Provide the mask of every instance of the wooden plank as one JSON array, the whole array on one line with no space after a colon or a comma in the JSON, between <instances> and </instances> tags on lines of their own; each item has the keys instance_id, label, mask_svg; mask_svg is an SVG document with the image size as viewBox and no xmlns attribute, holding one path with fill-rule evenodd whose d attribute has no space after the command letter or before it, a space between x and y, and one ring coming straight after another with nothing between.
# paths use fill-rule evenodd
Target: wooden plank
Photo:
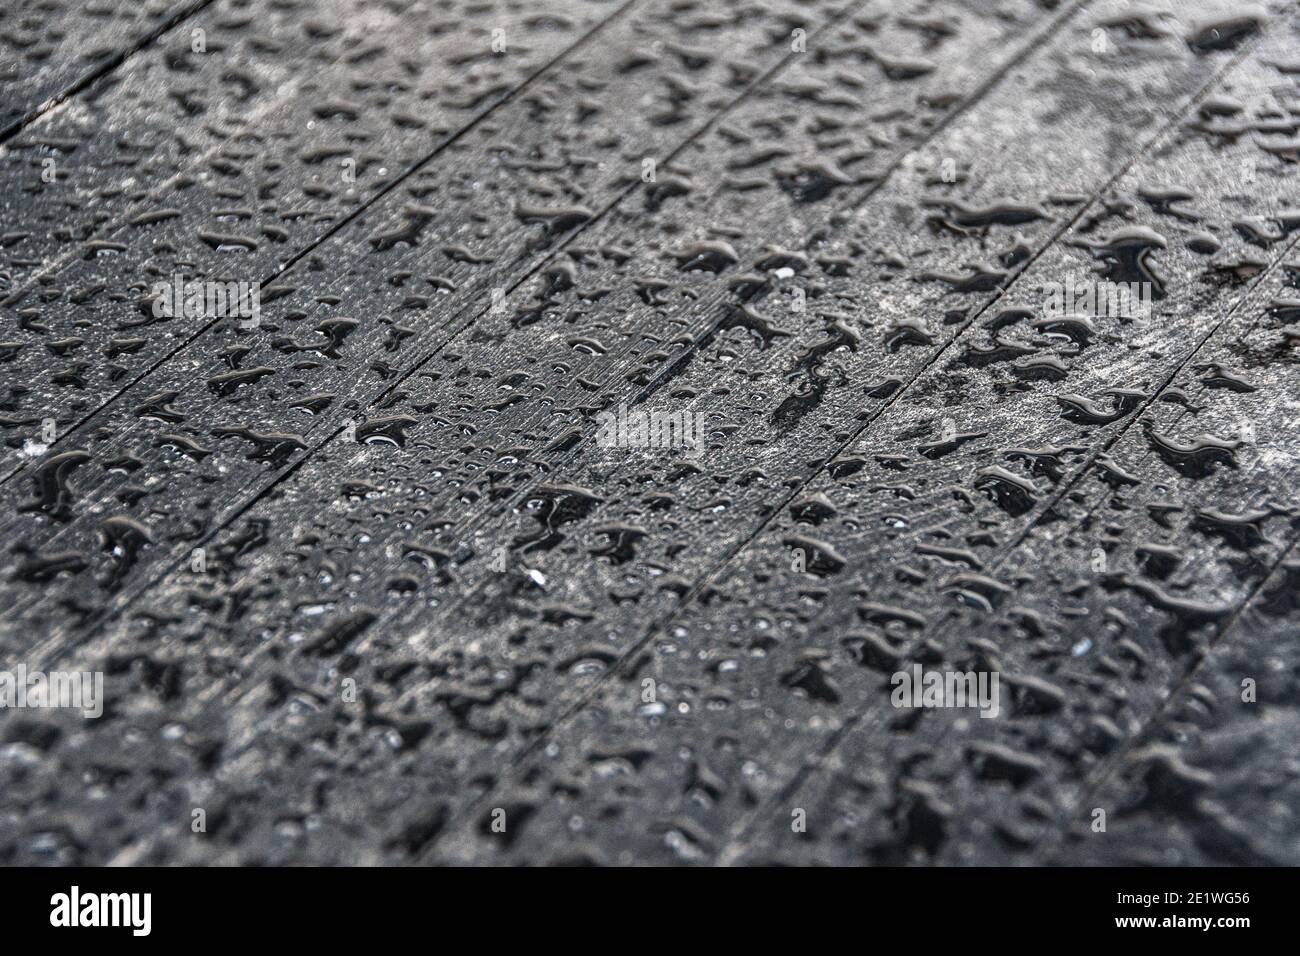
<instances>
[{"instance_id":1,"label":"wooden plank","mask_svg":"<svg viewBox=\"0 0 1300 956\"><path fill-rule=\"evenodd\" d=\"M626 826L611 843L634 848L640 860L656 852L668 859L671 851L707 859L717 845L693 845L691 837L716 836L720 821L736 816L737 806L780 791L797 770L784 762L834 736L842 719L854 720L856 702L881 700L882 677L855 662L856 640L880 630L890 616L928 618L934 626L917 636L915 652L929 652L926 641L965 656L969 628L933 617L933 608L951 602L954 554L928 556L912 551L922 541L984 561L1010 520L996 505L972 503L969 518L951 494L964 488L973 499L980 494L971 482L1007 448L1049 443L1026 440L1025 425L1050 432L1060 429L1053 386L1019 395L1016 376L1009 373L980 380L965 359L937 365L875 424L861 472L817 481L786 498L753 554L718 580L709 581L692 611L662 624L649 645L664 648L643 670L630 667L602 695L551 744L571 758L553 769L549 757L539 757L520 774L547 773L524 794L542 794L551 772L598 788L580 807L534 798L547 822L529 823L528 844L515 859L528 859L556 835L550 824L572 813L585 818L612 816ZM1144 337L1108 335L1083 353L1075 380L1109 372L1123 376L1123 357L1136 344L1148 360L1189 332L1182 324L1148 348ZM761 437L784 398L777 394L728 440L728 447L746 448L772 488L787 483L790 472L768 464L790 454L791 446L777 442L770 459L761 457ZM640 681L649 677L678 691L687 710L676 732L651 731L646 724ZM1045 276L1089 278L1088 254L1071 248L1067 242L1049 249L1013 287L1034 287ZM650 757L635 779L646 782L644 794L629 786L591 753L645 746L645 738L655 738L662 762ZM826 552L847 561L847 572L798 573L791 570L791 549L801 535L827 542ZM935 441L941 416L935 412L935 398L972 419L958 421L958 432L989 430L989 437L956 442L961 452L941 447L917 454ZM853 406L817 421L832 448L852 434ZM701 796L688 782L701 769L679 755L689 750L699 763L717 762L707 773L729 797ZM816 511L819 493L836 513L825 520L833 534L791 513L795 496ZM843 376L855 384L881 382L881 371L850 354L844 359ZM736 490L733 483L708 492L744 514L746 502L772 498ZM1193 288L1180 307L1169 293L1158 316L1206 307L1206 293ZM693 541L675 532L671 543L691 554L708 553L710 528ZM627 488L608 482L590 486L591 494L626 503ZM1183 170L1163 143L1153 150L1152 168ZM612 633L610 612L597 604L591 630ZM1198 275L1194 254L1185 253L1174 274ZM1258 65L1256 83L1266 88L1278 78L1271 66ZM881 541L881 520L891 520L909 529ZM1219 207L1228 218L1246 212L1231 195ZM794 350L763 361L769 367L790 368ZM1082 237L1105 236L1084 214L1080 228ZM695 754L695 742L717 740L716 755ZM863 751L874 753L880 734L863 731ZM1277 213L1276 201L1266 196L1258 213ZM715 473L738 475L744 466L738 460ZM470 842L467 856L476 856L490 839ZM587 527L612 523L610 515L597 513ZM674 384L686 391L704 384L678 378ZM907 743L921 749L929 736L913 734ZM574 580L573 575L547 569L550 579ZM733 677L734 670L758 672L755 679ZM522 795L508 791L498 798L526 802ZM788 807L774 828L790 826ZM1202 331L1210 327L1213 313L1200 317ZM748 630L766 624L771 638ZM1033 351L1053 348L1040 337ZM1013 299L1000 305L1042 305ZM723 662L730 664L725 678L715 670ZM814 343L807 338L797 345L805 351ZM1196 178L1186 183L1200 197ZM907 631L897 620L887 630ZM898 456L880 463L873 455ZM976 821L997 820L987 812ZM1224 220L1214 226L1230 234ZM836 791L846 801L856 794ZM797 698L786 709L784 696ZM1070 348L1055 346L1067 358Z\"/></svg>"},{"instance_id":2,"label":"wooden plank","mask_svg":"<svg viewBox=\"0 0 1300 956\"><path fill-rule=\"evenodd\" d=\"M1222 694L1221 660L1267 662L1260 642L1286 620L1287 553L1296 540L1296 524L1288 513L1298 462L1291 426L1296 361L1285 349L1285 327L1266 310L1287 292L1283 268L1270 273L1193 355L1196 336L1182 323L1173 323L1185 342L1182 370L1158 400L1115 439L1109 457L1133 480L1111 485L1097 465L1072 470L1060 483L1076 482L1054 514L1035 524L1026 540L980 570L1009 591L989 610L940 614L929 631L940 640L943 662L984 660L1000 672L1012 709L999 720L972 719L968 713L934 710L912 725L884 705L867 710L808 785L782 797L788 807L801 806L827 827L803 851L835 859L912 859L923 849L943 862L957 862L965 852L986 861L1052 860L1058 863L1133 863L1161 848L1165 862L1280 863L1291 860L1294 846L1261 838L1227 806L1242 807L1245 797L1199 816L1192 804L1148 798L1145 787L1160 779L1201 793L1198 775L1166 740L1147 739L1159 714L1209 700L1194 684L1207 668ZM1252 435L1235 454L1236 466L1211 462L1206 473L1162 451L1152 434L1187 440L1213 432ZM882 781L869 804L881 811L872 828L845 826L853 779L870 766L895 768L930 754L922 771ZM910 846L896 810L944 806L937 847ZM1194 840L1166 840L1157 828L1130 845L1136 822L1173 812L1183 833L1201 826ZM1219 380L1213 367L1252 368L1259 391L1234 393ZM775 805L748 850L735 858L754 860L776 844ZM1023 778L991 774L981 756L1022 762ZM935 604L961 590L951 571L935 579ZM1122 773L1108 797L1094 792L1116 767ZM1091 830L1097 808L1119 826ZM1254 715L1223 712L1244 733ZM875 854L865 849L885 832L894 834ZM1252 595L1269 610L1241 610ZM1213 322L1214 310L1206 310L1198 321ZM1272 697L1274 713L1288 699ZM860 804L857 820L872 815Z\"/></svg>"},{"instance_id":3,"label":"wooden plank","mask_svg":"<svg viewBox=\"0 0 1300 956\"><path fill-rule=\"evenodd\" d=\"M1041 395L1046 400L1128 383L1146 388L1144 400L1111 424L1038 431L1020 447L1077 446L1061 458L1058 475L1024 471L1046 494L1018 523L986 521L982 504L966 520L942 525L947 560L916 556L887 565L863 584L877 602L923 612L922 594L930 597L930 648L914 643L904 660L933 653L933 668L979 661L1000 671L1012 709L1000 720L972 720L969 713L936 710L910 722L887 705L888 685L835 746L811 784L783 794L767 811L751 847L734 849L734 859L758 859L778 843L777 805L802 807L824 827L800 852L841 860L930 858L945 862L1125 860L1122 844L1109 836L1058 846L1064 822L1090 834L1094 801L1085 796L1101 771L1135 756L1128 748L1295 539L1288 511L1297 453L1289 427L1294 362L1283 322L1269 313L1269 304L1286 296L1290 275L1282 265L1295 247L1287 226L1277 225L1264 243L1248 229L1253 222L1288 221L1283 182L1291 170L1263 161L1259 140L1223 145L1196 121L1155 156L1167 172L1162 184L1191 190L1196 210L1147 212L1148 225L1190 238L1203 228L1229 239L1210 262L1161 255L1170 296L1157 307L1153 324L1122 329L1123 350L1089 348L1069 378ZM1278 46L1268 45L1229 79L1231 94L1248 107L1238 122L1249 124L1271 108ZM990 436L959 452L972 478L1009 447L1011 419L968 390L961 405ZM1253 257L1269 271L1227 296L1220 267ZM1230 456L1208 447L1184 457L1172 449L1215 431L1244 444ZM1015 405L1024 423L1047 423L1052 413L1025 395ZM1242 202L1240 171L1251 166L1265 184L1252 205ZM1164 752L1137 751L1137 765L1157 776L1171 768ZM1226 852L1279 861L1290 857L1249 840ZM971 538L981 521L1001 539L995 549L981 548ZM1254 390L1221 375L1248 367L1262 386ZM1248 827L1224 811L1206 829ZM933 530L933 506L905 517ZM1179 854L1192 851L1184 841L1173 848L1153 834L1149 843ZM931 821L914 833L902 818L913 812ZM979 565L958 567L957 550L966 550ZM865 788L872 796L850 813L849 802ZM981 609L948 610L954 597ZM905 586L918 571L925 580L917 591ZM916 760L919 772L896 773Z\"/></svg>"},{"instance_id":4,"label":"wooden plank","mask_svg":"<svg viewBox=\"0 0 1300 956\"><path fill-rule=\"evenodd\" d=\"M228 691L220 685L214 684L202 689L196 688L190 702L196 710L192 718L194 724L210 726L209 720L226 720L230 715L230 702L222 699L222 695ZM919 91L914 84L908 85L900 80L882 89L891 90L896 104L914 104L918 94L928 89L943 88L936 82L935 86L922 86ZM971 38L965 42L974 42L981 37L995 48L1000 44L994 42L999 36L1017 31L1017 24L994 25L983 27L977 32L971 23ZM273 688L268 689L264 683L253 681L248 686L239 689L248 693L249 700L245 706L250 710L258 708L269 691L273 696L280 693ZM385 825L399 831L409 823L409 816L421 812L427 812L427 808L414 806L402 809L403 819L388 821ZM793 108L798 109L807 94L801 94L797 88L782 92L781 98L791 105L783 107L788 112ZM967 89L973 92L979 89L980 74L962 67L958 76L966 78ZM919 46L925 42L923 33L919 35L913 27L908 34L904 34L891 24L890 35L909 36L909 43ZM256 740L269 747L274 745L273 734L269 728L263 728L257 732ZM186 640L178 636L173 638L169 635L166 640L170 648L181 653L185 648ZM770 113L772 109L771 103L763 103L750 115L755 123L766 113ZM149 606L155 611L160 611L166 602L160 596L150 593ZM134 650L124 647L120 660L128 661L135 656ZM280 652L263 643L263 648L267 654L269 667L269 657L279 656ZM867 21L866 26L858 26L854 30L869 36L871 23ZM224 656L221 647L209 642L207 646L215 654ZM231 589L232 595L243 591L243 581L236 583ZM285 603L281 606L294 606L294 599L285 594L281 594ZM331 622L344 619L346 614L330 614ZM882 112L886 114L890 108L898 108L890 103L882 104ZM850 51L841 54L841 59L854 59L854 54ZM262 613L260 608L255 608L250 605L246 610L250 613ZM888 124L888 120L876 119L871 121L872 126L883 123ZM319 553L326 555L331 554L327 545L320 548ZM259 568L252 576L267 580ZM231 634L230 638L233 642L243 640L241 635ZM993 65L985 64L985 68L990 70L983 75L988 77L991 71L997 67ZM842 63L830 62L828 67L842 69ZM253 626L247 633L251 636L259 632L257 626ZM1014 56L1015 47L1005 51L1008 57ZM902 155L902 150L896 149L892 155L897 157ZM129 673L122 672L119 676L123 679L129 679ZM949 102L943 109L952 110L954 105ZM133 665L125 664L123 669L128 672ZM206 710L207 716L199 715L198 710ZM178 593L178 598L183 601L189 600ZM256 646L245 646L250 650L257 651ZM891 130L895 127L891 124L884 127ZM171 650L160 653L160 659ZM776 190L769 190L769 202L772 194ZM244 622L252 625L251 617ZM221 670L225 665L218 665L216 670ZM954 57L954 62L960 62L961 58ZM134 633L129 633L128 640L134 637ZM306 663L311 664L310 658L305 658ZM260 659L257 655L248 660ZM243 740L243 730L238 733ZM226 661L233 662L234 658L230 657ZM312 501L319 501L319 497L314 497ZM244 718L240 717L238 721L242 723ZM320 494L312 491L313 496ZM742 155L750 151L745 150ZM278 528L275 533L280 533Z\"/></svg>"},{"instance_id":5,"label":"wooden plank","mask_svg":"<svg viewBox=\"0 0 1300 956\"><path fill-rule=\"evenodd\" d=\"M470 13L458 8L431 22L421 6L399 15L382 5L348 2L321 6L306 20L302 8L241 11L215 9L192 27L204 31L205 52L195 53L189 32L179 33L130 71L127 80L48 115L20 139L5 170L18 195L36 196L18 220L28 237L12 246L14 273L39 272L5 298L3 316L8 372L27 386L10 406L27 424L7 427L7 443L17 449L34 438L29 419L55 418L60 452L92 413L119 399L125 388L206 331L204 320L152 322L152 283L175 275L267 283L447 146L620 7L612 3L575 0L544 16L513 9L484 15L460 32L446 29ZM47 344L78 338L70 383L62 365L48 366ZM170 92L153 120L137 120L162 83ZM436 63L459 81L419 77L412 64ZM51 153L60 156L51 188L33 186ZM507 39L504 54L490 51L494 29ZM103 126L133 130L119 139L98 135ZM404 41L386 45L373 38L392 32ZM26 461L6 462L6 477Z\"/></svg>"},{"instance_id":6,"label":"wooden plank","mask_svg":"<svg viewBox=\"0 0 1300 956\"><path fill-rule=\"evenodd\" d=\"M19 0L0 12L0 144L53 105L118 67L122 62L161 34L207 5L212 0L146 0L142 3L113 0L83 4L72 0Z\"/></svg>"},{"instance_id":7,"label":"wooden plank","mask_svg":"<svg viewBox=\"0 0 1300 956\"><path fill-rule=\"evenodd\" d=\"M221 322L178 342L148 343L120 389L94 389L80 426L11 476L5 659L107 671L109 710L102 722L71 714L3 715L11 782L0 801L18 839L0 841L13 861L256 862L1295 862L1284 775L1269 777L1268 756L1285 754L1294 699L1280 638L1294 622L1291 12L1239 29L1178 16L945 7L944 17L873 11L867 6L823 30L784 9L732 18L681 4L637 7L366 208L290 269L270 327L251 333ZM1001 673L1006 713L900 711L889 704L888 676L911 662ZM1042 281L1148 278L1164 287L1154 318L1040 324ZM629 406L708 416L704 455L598 446L595 413ZM547 217L485 195L585 205L541 242L530 220ZM68 395L51 362L18 399L38 408ZM1178 451L1178 442L1250 423L1243 447ZM713 33L713 47L754 39L741 76L688 32ZM1267 669L1263 709L1231 694L1244 669ZM591 104L619 117L607 146L596 142ZM266 366L263 377L239 387L213 370ZM783 56L796 23L809 23L808 55ZM1113 809L1110 837L1088 829L1094 801ZM416 296L410 282L457 283L438 296ZM50 458L83 437L88 461ZM208 812L208 835L188 831L194 806ZM658 183L639 184L641 161L657 159Z\"/></svg>"},{"instance_id":8,"label":"wooden plank","mask_svg":"<svg viewBox=\"0 0 1300 956\"><path fill-rule=\"evenodd\" d=\"M1286 865L1296 859L1300 840L1294 812L1296 783L1292 769L1298 698L1294 673L1300 567L1294 544L1287 556L1162 707L1159 720L1136 735L1135 746L1116 754L1094 777L1092 788L1081 796L1068 840L1052 855L1086 865ZM1106 811L1104 832L1093 828L1096 807Z\"/></svg>"},{"instance_id":9,"label":"wooden plank","mask_svg":"<svg viewBox=\"0 0 1300 956\"><path fill-rule=\"evenodd\" d=\"M614 135L604 119L594 119L557 151L551 148L550 110L538 110L538 99L577 95L591 84L602 84L609 101L644 98L650 70L660 71L659 85L672 91L685 56L698 91L685 108L698 110L696 130L785 55L789 41L780 41L804 15L787 8L734 15L719 23L710 13L673 20L658 6L615 24L616 33L591 49L580 68L559 67L540 80L534 96L511 101L494 124L481 126L411 177L402 190L359 216L276 284L290 293L267 303L270 316L256 329L242 329L234 319L209 324L191 343L17 473L3 493L24 500L50 460L83 441L105 462L131 455L140 467L82 470L73 492L82 503L62 519L19 511L11 530L38 547L94 549L101 520L90 503L115 501L122 490L152 475L157 496L132 509L138 516L158 501L190 499L184 513L169 508L147 521L155 544L131 573L102 596L120 602L195 547L193 519L200 517L200 537L246 506L304 457L303 451L341 433L343 421L385 390L402 355L413 365L421 342L440 333L437 322L422 323L421 313L457 315L459 307L479 308L497 272L484 269L485 261L528 273L546 256L532 208L577 226L573 215L544 212L583 202L596 209L621 197L645 155L669 152L691 133L692 125L649 112ZM684 52L720 30L743 56L696 58ZM51 377L49 390L28 389L22 411L40 422L42 404L55 400L64 387ZM42 614L57 609L58 599L46 588L18 599L17 611L40 604ZM483 181L484 169L464 159L486 149L497 155L492 188ZM162 348L148 340L136 353L117 359L137 367L155 359ZM210 518L204 503L214 478L230 488ZM153 396L175 392L169 411L140 413ZM279 436L269 457L260 453L257 439L237 440L242 433ZM416 245L387 238L417 222L421 236ZM628 155L621 163L592 161L591 150ZM354 263L337 279L324 267L331 260ZM657 41L664 52L643 65L641 50ZM87 380L114 374L102 365L85 370ZM51 582L80 592L80 581ZM135 303L122 303L121 312L136 314ZM498 201L484 202L481 191L498 194ZM421 263L432 255L437 274Z\"/></svg>"},{"instance_id":10,"label":"wooden plank","mask_svg":"<svg viewBox=\"0 0 1300 956\"><path fill-rule=\"evenodd\" d=\"M4 202L4 340L40 348L40 337L18 321L18 312L34 308L56 338L63 330L45 314L75 298L74 322L96 314L100 301L70 292L103 283L106 295L129 295L152 273L168 267L168 246L193 276L224 267L232 255L209 248L197 234L244 233L256 246L239 253L237 272L250 279L271 277L497 104L619 7L585 0L553 5L550 15L464 4L449 6L434 18L421 6L338 0L317 4L222 1L195 14L132 59L129 69L114 72L32 123L0 155L0 202ZM88 405L93 408L120 390L122 377L92 377L86 388L103 388ZM516 42L509 54L474 56L476 46L489 47L493 28ZM436 63L462 78L455 84L422 77L413 64ZM39 382L44 368L25 355L14 374ZM89 255L106 257L94 267L77 265ZM185 336L163 335L156 344L161 348ZM56 409L69 404L66 395L47 399ZM100 364L136 368L106 356Z\"/></svg>"}]
</instances>

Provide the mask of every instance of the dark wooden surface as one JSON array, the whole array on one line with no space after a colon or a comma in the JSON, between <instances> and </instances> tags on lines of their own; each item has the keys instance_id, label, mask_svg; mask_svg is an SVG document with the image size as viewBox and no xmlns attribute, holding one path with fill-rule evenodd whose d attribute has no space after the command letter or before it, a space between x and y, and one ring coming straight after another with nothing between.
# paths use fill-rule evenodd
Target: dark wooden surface
<instances>
[{"instance_id":1,"label":"dark wooden surface","mask_svg":"<svg viewBox=\"0 0 1300 956\"><path fill-rule=\"evenodd\" d=\"M2 667L105 672L104 717L28 709L0 712L0 863L1300 863L1297 636L1300 619L1300 376L1296 335L1300 45L1295 4L967 2L552 0L544 2L19 3L0 18L0 491ZM1044 328L1042 285L1110 278L1159 284L1153 316ZM892 707L889 675L913 665L1001 674L1003 713ZM262 283L262 320L154 318L150 288L173 273ZM707 415L705 453L598 445L597 414L620 407ZM1138 228L1152 237L1141 263L1110 248Z\"/></svg>"}]
</instances>

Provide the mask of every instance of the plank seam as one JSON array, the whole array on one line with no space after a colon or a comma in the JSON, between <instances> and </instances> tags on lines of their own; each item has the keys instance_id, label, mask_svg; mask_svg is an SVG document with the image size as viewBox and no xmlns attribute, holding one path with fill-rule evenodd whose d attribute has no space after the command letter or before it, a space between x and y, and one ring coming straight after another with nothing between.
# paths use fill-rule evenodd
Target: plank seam
<instances>
[{"instance_id":1,"label":"plank seam","mask_svg":"<svg viewBox=\"0 0 1300 956\"><path fill-rule=\"evenodd\" d=\"M1168 131L1199 103L1226 76L1258 48L1257 42L1232 58L1204 84L1188 102L1187 106L1156 132L1093 196L1064 228L1036 254L1031 258L1004 289L965 323L954 337L892 398L846 442L840 446L840 452L851 445L894 403L941 354L958 341L982 314L1003 298L1016 281L1027 272L1034 262L1045 252L1097 202L1098 198L1164 138ZM793 796L807 776L829 759L852 727L856 727L865 715L860 712L847 719L844 725L811 760L805 762L790 781L752 813L748 819L732 829L733 836L719 853L718 860L733 859L744 849L742 845L750 829L760 818L760 810ZM772 515L780 513L781 508L773 509ZM793 499L792 494L781 507Z\"/></svg>"},{"instance_id":2,"label":"plank seam","mask_svg":"<svg viewBox=\"0 0 1300 956\"><path fill-rule=\"evenodd\" d=\"M318 248L443 152L529 88L544 74L560 63L642 0L625 0L622 6L527 77L521 84L409 167L406 171L385 186L292 257L280 269L259 284L268 288L286 277L296 265L315 252ZM123 385L110 397L56 437L51 446L64 441L122 398L125 394L223 321L218 317L201 326L167 353ZM0 487L26 470L30 461L25 459L0 478Z\"/></svg>"},{"instance_id":3,"label":"plank seam","mask_svg":"<svg viewBox=\"0 0 1300 956\"><path fill-rule=\"evenodd\" d=\"M56 659L61 659L95 638L104 625L124 613L183 563L183 559L173 563L164 563L155 576L115 608L106 608L84 621L82 634L55 651ZM256 506L324 447L346 431L347 425L340 425L296 460L245 503L192 544L196 547L202 547ZM666 163L711 129L725 116L790 63L796 55L792 51L750 83L742 93L668 155ZM530 271L508 289L512 292L561 254L583 231L598 222L637 188L634 183L618 194L595 216L562 241ZM380 406L396 387L412 375L489 310L485 309L461 328L456 330L438 349L418 361L366 406L366 410ZM108 402L63 434L70 434L220 321L214 319L120 391ZM540 69L524 85L494 106L494 110L519 94L536 78L641 0L627 0L624 6L557 57L555 61ZM867 0L852 0L831 14L813 36L833 27L846 15ZM0 485L20 472L21 468L0 479ZM461 132L466 132L489 114L485 114ZM291 266L309 253L310 249L292 260ZM417 164L406 175L419 169ZM450 139L438 151L452 143ZM420 165L432 158L432 153ZM290 270L287 266L281 277Z\"/></svg>"},{"instance_id":4,"label":"plank seam","mask_svg":"<svg viewBox=\"0 0 1300 956\"><path fill-rule=\"evenodd\" d=\"M586 707L604 683L617 673L659 632L699 594L700 594L726 565L749 546L767 525L804 486L822 471L820 466L802 483L733 551L725 557L693 587L683 595L679 603L655 622L593 682L591 686L558 716L545 725L525 747L512 759L510 766L515 767L527 760L547 739L552 730ZM1060 14L1030 43L996 73L999 79L1019 62L1035 53L1041 44L1049 40L1064 24L1087 6L1089 0L1079 0ZM890 175L901 163L901 159L888 167L886 174L851 208L857 208L868 200L873 193L884 185ZM968 107L984 97L997 81L993 81L981 86L963 106ZM489 794L485 793L465 806L461 812L461 816L471 813L474 808L487 800ZM872 418L839 448L840 452L855 440L876 418ZM937 123L918 147L946 128L947 123ZM950 345L956 341L956 337L943 347L931 360L917 372L918 377ZM1001 293L983 306L977 314L971 318L971 322L1001 297ZM1066 226L1043 247L1045 251L1073 222ZM1098 191L1098 195L1121 174L1117 174ZM662 381L649 387L650 393L662 386ZM675 365L683 364L688 355L684 354ZM895 399L906 391L906 387L895 394ZM882 414L892 401L880 408ZM951 117L959 116L960 110L955 110ZM1218 73L1205 87L1217 80ZM1145 145L1133 161L1145 151ZM1031 260L1025 264L1025 269L1032 264ZM836 456L836 452L830 455L828 461ZM966 330L964 325L958 335ZM1083 208L1092 206L1092 201Z\"/></svg>"},{"instance_id":5,"label":"plank seam","mask_svg":"<svg viewBox=\"0 0 1300 956\"><path fill-rule=\"evenodd\" d=\"M688 348L675 358L668 368L661 371L640 391L633 395L628 402L630 408L644 403L679 374L698 352L719 330L724 315L702 329ZM1044 28L1040 36L1021 51L1021 57L1033 54L1036 43L1045 42L1067 20L1084 7L1090 0L1078 0L1077 4L1061 12L1057 19ZM849 211L858 209L886 184L889 178L906 159L906 153L887 166L877 182L872 185L863 195L845 207ZM916 148L922 146L941 131L966 108L984 96L994 83L987 83L980 86L964 104L935 126ZM553 472L578 460L595 436L590 432L581 436L564 458L557 460L548 471ZM458 336L476 322L481 315L468 322L434 352L421 361L419 365L395 382L383 395L388 395L420 367L435 356ZM457 529L459 536L464 537L472 534L493 517L489 511ZM546 480L546 476L539 476L521 484L512 496L514 501L525 497ZM997 72L999 77L1012 68L1019 61L1014 58ZM564 249L576 234L557 248L556 255ZM994 298L982 308L980 313L998 300ZM550 259L538 266L538 271L548 263ZM675 150L667 161L677 154ZM515 286L508 291L514 292Z\"/></svg>"},{"instance_id":6,"label":"plank seam","mask_svg":"<svg viewBox=\"0 0 1300 956\"><path fill-rule=\"evenodd\" d=\"M22 132L37 120L66 101L79 94L124 63L129 58L157 40L160 36L210 5L215 0L197 0L177 11L168 19L125 49L102 61L97 67L62 91L40 103L0 132L0 145Z\"/></svg>"},{"instance_id":7,"label":"plank seam","mask_svg":"<svg viewBox=\"0 0 1300 956\"><path fill-rule=\"evenodd\" d=\"M1050 832L1055 846L1059 847L1070 832L1070 821L1110 780L1122 765L1123 759L1163 727L1172 711L1173 703L1190 685L1209 657L1209 652L1223 644L1231 630L1269 582L1280 566L1287 560L1300 544L1300 532L1291 537L1291 542L1280 554L1234 611L1230 614L1220 630L1206 642L1195 663L1188 667L1181 678L1173 685L1167 697L1136 733L1130 736L1124 749L1104 759L1095 772L1084 781L1084 787L1078 797L1060 816L1057 821L1059 828Z\"/></svg>"}]
</instances>

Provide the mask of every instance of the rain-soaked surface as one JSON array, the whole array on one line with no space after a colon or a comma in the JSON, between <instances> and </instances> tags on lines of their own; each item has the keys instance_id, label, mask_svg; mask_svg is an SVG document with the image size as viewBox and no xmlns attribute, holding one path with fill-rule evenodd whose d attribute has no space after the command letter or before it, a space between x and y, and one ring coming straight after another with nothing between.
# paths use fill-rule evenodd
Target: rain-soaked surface
<instances>
[{"instance_id":1,"label":"rain-soaked surface","mask_svg":"<svg viewBox=\"0 0 1300 956\"><path fill-rule=\"evenodd\" d=\"M1293 2L1067 0L14 0L0 24L0 863L1300 863L1300 80L1300 4ZM37 676L86 677L80 702L37 693Z\"/></svg>"}]
</instances>

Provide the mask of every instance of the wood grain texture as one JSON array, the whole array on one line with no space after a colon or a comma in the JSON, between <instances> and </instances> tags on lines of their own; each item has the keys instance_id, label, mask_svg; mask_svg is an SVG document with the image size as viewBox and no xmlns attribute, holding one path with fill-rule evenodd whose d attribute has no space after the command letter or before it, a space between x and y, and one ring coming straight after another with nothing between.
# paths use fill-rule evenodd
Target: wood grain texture
<instances>
[{"instance_id":1,"label":"wood grain texture","mask_svg":"<svg viewBox=\"0 0 1300 956\"><path fill-rule=\"evenodd\" d=\"M123 29L120 62L79 84L71 28L46 59L12 68L64 93L58 105L19 118L0 155L4 226L0 372L4 377L0 663L105 672L106 714L3 710L0 863L1296 864L1300 849L1295 809L1297 445L1297 12L1286 2L1238 15L1209 0L1135 11L1100 2L707 3L655 0L467 4L219 2L174 11L148 44ZM156 317L150 288L174 273L261 284L260 319ZM894 706L891 678L910 668L1000 675L1000 713ZM1151 315L1051 315L1045 289L1106 281L1148 283ZM702 449L604 446L603 414L697 415Z\"/></svg>"}]
</instances>

